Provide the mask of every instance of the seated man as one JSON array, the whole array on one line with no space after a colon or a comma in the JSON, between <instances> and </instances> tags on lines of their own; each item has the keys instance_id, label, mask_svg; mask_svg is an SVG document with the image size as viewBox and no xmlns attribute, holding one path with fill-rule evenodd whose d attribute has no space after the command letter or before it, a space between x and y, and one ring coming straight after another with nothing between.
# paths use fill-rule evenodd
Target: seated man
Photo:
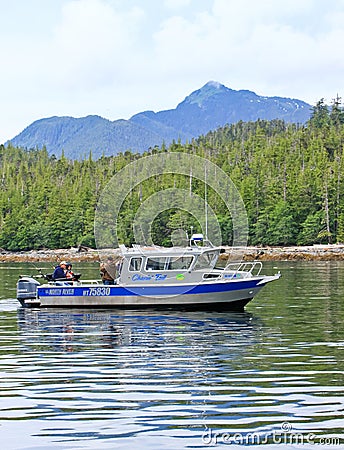
<instances>
[{"instance_id":1,"label":"seated man","mask_svg":"<svg viewBox=\"0 0 344 450\"><path fill-rule=\"evenodd\" d=\"M65 279L66 277L66 268L67 266L65 261L61 261L59 265L57 266L56 267L53 274L53 280L58 280Z\"/></svg>"}]
</instances>

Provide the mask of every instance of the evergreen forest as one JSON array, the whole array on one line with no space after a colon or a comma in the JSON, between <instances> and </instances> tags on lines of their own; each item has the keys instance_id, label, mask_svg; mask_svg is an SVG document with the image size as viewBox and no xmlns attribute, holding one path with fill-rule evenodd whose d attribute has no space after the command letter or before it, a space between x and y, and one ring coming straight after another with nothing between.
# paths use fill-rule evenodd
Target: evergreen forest
<instances>
[{"instance_id":1,"label":"evergreen forest","mask_svg":"<svg viewBox=\"0 0 344 450\"><path fill-rule=\"evenodd\" d=\"M155 147L140 155L127 151L114 156L104 156L96 160L92 158L92 152L85 160L70 160L63 155L59 158L49 154L46 149L25 149L12 146L0 146L0 247L5 250L16 251L45 248L50 249L82 246L95 247L94 228L95 211L100 194L112 176L129 163L145 156L161 152L181 152L198 155L210 160L222 169L231 179L242 196L247 212L249 224L249 245L278 246L344 242L344 110L337 96L330 107L321 100L313 107L310 120L304 125L286 123L280 120L243 122L225 126L184 144L174 141L168 146ZM137 209L153 192L175 186L190 190L190 180L181 175L169 174L158 180L149 180L133 190L122 206L118 223L118 235L121 242L127 245L133 243L132 220ZM171 207L154 220L152 230L155 244L171 245L170 236L173 230L193 228L197 232L198 224L193 217L182 211ZM230 214L222 202L210 198L215 195L210 189L209 200L220 224L223 244L230 245L232 239ZM192 193L204 196L204 185L195 179L192 183Z\"/></svg>"}]
</instances>

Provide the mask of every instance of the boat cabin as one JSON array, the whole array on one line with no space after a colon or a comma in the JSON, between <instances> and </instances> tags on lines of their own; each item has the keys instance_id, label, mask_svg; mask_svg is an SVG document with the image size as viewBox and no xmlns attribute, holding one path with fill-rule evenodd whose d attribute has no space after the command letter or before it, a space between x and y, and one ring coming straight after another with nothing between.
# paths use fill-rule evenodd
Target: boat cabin
<instances>
[{"instance_id":1,"label":"boat cabin","mask_svg":"<svg viewBox=\"0 0 344 450\"><path fill-rule=\"evenodd\" d=\"M197 244L184 248L174 247L170 248L152 247L146 247L135 245L129 249L121 247L123 259L120 278L120 283L125 285L128 284L144 283L164 281L170 283L177 283L181 281L188 282L197 282L204 279L204 272L208 272L214 269L218 259L221 249L213 247L203 247Z\"/></svg>"}]
</instances>

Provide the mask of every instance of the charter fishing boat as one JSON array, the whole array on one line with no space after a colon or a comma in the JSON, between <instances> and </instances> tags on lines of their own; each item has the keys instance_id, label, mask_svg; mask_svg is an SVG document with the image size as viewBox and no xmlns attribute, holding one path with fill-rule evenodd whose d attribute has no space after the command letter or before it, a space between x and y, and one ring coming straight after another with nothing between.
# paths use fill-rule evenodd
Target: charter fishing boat
<instances>
[{"instance_id":1,"label":"charter fishing boat","mask_svg":"<svg viewBox=\"0 0 344 450\"><path fill-rule=\"evenodd\" d=\"M51 276L46 276L42 285L35 277L21 276L17 284L17 298L23 307L53 307L104 308L108 307L117 308L169 307L201 309L207 308L242 309L267 283L279 279L280 273L272 275L261 275L262 263L258 261L229 262L223 267L217 267L222 248L213 246L199 234L194 234L190 239L187 246L166 248L162 247L134 245L130 248L120 245L120 269L114 285L107 285L99 280L81 280L80 278L72 280L51 280Z\"/></svg>"}]
</instances>

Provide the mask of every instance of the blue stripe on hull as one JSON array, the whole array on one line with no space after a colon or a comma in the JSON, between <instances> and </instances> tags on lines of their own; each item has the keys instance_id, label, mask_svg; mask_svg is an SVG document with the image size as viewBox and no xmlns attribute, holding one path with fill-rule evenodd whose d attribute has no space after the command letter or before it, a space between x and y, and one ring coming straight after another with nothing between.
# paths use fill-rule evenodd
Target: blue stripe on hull
<instances>
[{"instance_id":1,"label":"blue stripe on hull","mask_svg":"<svg viewBox=\"0 0 344 450\"><path fill-rule=\"evenodd\" d=\"M42 286L38 287L38 298L51 297L91 297L95 296L99 297L120 297L133 296L144 297L186 295L212 294L229 292L234 291L250 289L254 288L261 279L254 279L245 281L224 283L208 284L201 284L192 286L184 285L156 286L132 286L130 287L97 285L93 286L52 286L46 287Z\"/></svg>"}]
</instances>

